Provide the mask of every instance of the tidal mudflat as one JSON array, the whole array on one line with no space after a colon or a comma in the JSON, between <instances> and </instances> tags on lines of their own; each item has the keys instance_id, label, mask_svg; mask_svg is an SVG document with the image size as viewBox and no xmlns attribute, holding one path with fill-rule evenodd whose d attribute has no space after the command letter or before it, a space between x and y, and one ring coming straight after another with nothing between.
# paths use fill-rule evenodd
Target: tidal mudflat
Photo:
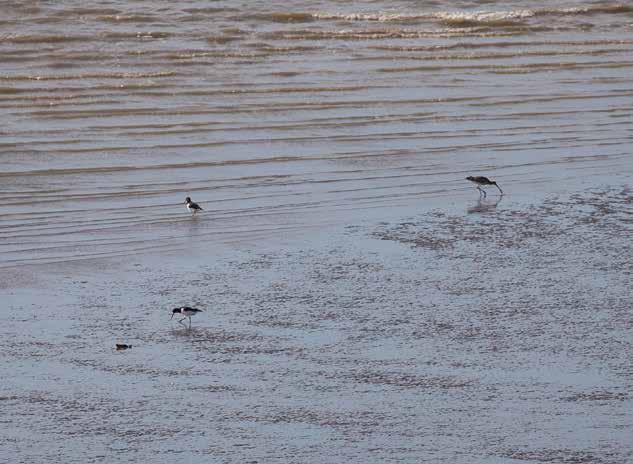
<instances>
[{"instance_id":1,"label":"tidal mudflat","mask_svg":"<svg viewBox=\"0 0 633 464\"><path fill-rule=\"evenodd\" d=\"M2 322L2 454L15 462L38 462L63 458L67 462L239 462L555 462L626 463L633 457L631 441L631 305L633 191L624 188L590 189L569 195L554 195L527 206L508 197L464 202L465 209L432 209L395 221L367 222L330 229L309 239L289 236L285 247L243 245L217 249L214 258L195 249L156 257L141 255L126 263L82 262L51 268L47 282L33 280L3 289L8 307ZM169 319L171 306L184 301L207 310L195 318L191 330ZM115 341L133 344L130 350L116 351Z\"/></svg>"},{"instance_id":2,"label":"tidal mudflat","mask_svg":"<svg viewBox=\"0 0 633 464\"><path fill-rule=\"evenodd\" d=\"M279 463L570 463L627 464L633 461L633 408L631 402L631 237L633 6L601 0L451 1L209 1L115 0L105 2L4 2L0 12L0 462ZM484 175L497 180L506 194L501 199L493 189L484 201L464 177ZM187 329L169 316L181 304L204 309ZM188 196L205 209L193 218L183 204Z\"/></svg>"}]
</instances>

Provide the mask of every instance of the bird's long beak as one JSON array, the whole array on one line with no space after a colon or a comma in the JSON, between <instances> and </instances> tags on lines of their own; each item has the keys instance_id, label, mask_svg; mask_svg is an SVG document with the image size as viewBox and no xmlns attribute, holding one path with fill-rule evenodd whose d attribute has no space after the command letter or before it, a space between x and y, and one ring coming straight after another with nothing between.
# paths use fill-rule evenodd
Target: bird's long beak
<instances>
[{"instance_id":1,"label":"bird's long beak","mask_svg":"<svg viewBox=\"0 0 633 464\"><path fill-rule=\"evenodd\" d=\"M503 191L502 190L496 182L495 181L495 185L499 190L502 195L503 195Z\"/></svg>"},{"instance_id":2,"label":"bird's long beak","mask_svg":"<svg viewBox=\"0 0 633 464\"><path fill-rule=\"evenodd\" d=\"M173 312L170 318L170 320L174 318L173 317L174 313Z\"/></svg>"}]
</instances>

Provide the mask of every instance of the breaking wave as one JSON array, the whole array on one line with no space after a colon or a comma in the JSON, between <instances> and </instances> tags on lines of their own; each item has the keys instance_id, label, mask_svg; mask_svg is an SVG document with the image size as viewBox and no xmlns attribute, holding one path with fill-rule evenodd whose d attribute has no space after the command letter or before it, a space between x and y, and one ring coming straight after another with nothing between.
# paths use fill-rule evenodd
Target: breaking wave
<instances>
[{"instance_id":1,"label":"breaking wave","mask_svg":"<svg viewBox=\"0 0 633 464\"><path fill-rule=\"evenodd\" d=\"M600 5L564 8L523 9L504 11L476 11L472 12L458 11L449 11L422 13L418 14L389 12L367 13L316 13L312 15L315 19L324 20L358 21L379 22L409 22L438 21L450 26L499 25L512 25L530 18L548 16L616 14L633 12L633 5L615 4L613 5Z\"/></svg>"}]
</instances>

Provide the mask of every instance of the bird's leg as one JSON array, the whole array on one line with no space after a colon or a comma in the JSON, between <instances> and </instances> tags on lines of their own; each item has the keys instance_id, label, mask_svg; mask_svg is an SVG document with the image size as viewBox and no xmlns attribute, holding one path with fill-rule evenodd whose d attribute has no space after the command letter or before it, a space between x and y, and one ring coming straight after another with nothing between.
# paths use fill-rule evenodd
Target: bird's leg
<instances>
[{"instance_id":1,"label":"bird's leg","mask_svg":"<svg viewBox=\"0 0 633 464\"><path fill-rule=\"evenodd\" d=\"M186 318L187 317L183 317L183 318L178 321L178 322L182 324L182 320L183 322Z\"/></svg>"},{"instance_id":2,"label":"bird's leg","mask_svg":"<svg viewBox=\"0 0 633 464\"><path fill-rule=\"evenodd\" d=\"M485 199L486 194L484 190L478 185L476 188L477 188L480 194L480 198L482 195Z\"/></svg>"}]
</instances>

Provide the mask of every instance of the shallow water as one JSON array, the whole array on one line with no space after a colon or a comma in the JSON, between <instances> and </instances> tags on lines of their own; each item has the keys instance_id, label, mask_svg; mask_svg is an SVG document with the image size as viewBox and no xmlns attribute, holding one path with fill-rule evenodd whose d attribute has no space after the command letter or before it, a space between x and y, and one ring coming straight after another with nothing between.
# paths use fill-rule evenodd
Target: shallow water
<instances>
[{"instance_id":1,"label":"shallow water","mask_svg":"<svg viewBox=\"0 0 633 464\"><path fill-rule=\"evenodd\" d=\"M190 238L212 242L234 234L274 236L285 231L371 215L367 209L407 208L431 196L447 201L468 188L462 180L466 173L482 172L512 185L567 182L580 176L622 173L622 163L628 166L632 96L630 81L633 7L614 3L550 2L395 2L247 2L111 2L104 4L5 2L0 41L1 190L0 225L1 266L73 260L183 247ZM213 220L184 234L189 220L181 202L187 194L204 204ZM550 174L557 162L565 164L564 174Z\"/></svg>"},{"instance_id":2,"label":"shallow water","mask_svg":"<svg viewBox=\"0 0 633 464\"><path fill-rule=\"evenodd\" d=\"M609 2L216 2L107 2L78 5L74 2L3 2L0 24L0 291L5 310L0 315L0 422L0 457L9 462L443 462L470 463L557 462L624 463L632 461L631 342L631 142L633 7ZM473 174L494 177L507 194L481 199L464 177ZM204 308L189 330L169 319L170 309L184 303ZM182 203L189 194L206 212L192 219ZM131 343L133 349L116 352L114 343Z\"/></svg>"}]
</instances>

